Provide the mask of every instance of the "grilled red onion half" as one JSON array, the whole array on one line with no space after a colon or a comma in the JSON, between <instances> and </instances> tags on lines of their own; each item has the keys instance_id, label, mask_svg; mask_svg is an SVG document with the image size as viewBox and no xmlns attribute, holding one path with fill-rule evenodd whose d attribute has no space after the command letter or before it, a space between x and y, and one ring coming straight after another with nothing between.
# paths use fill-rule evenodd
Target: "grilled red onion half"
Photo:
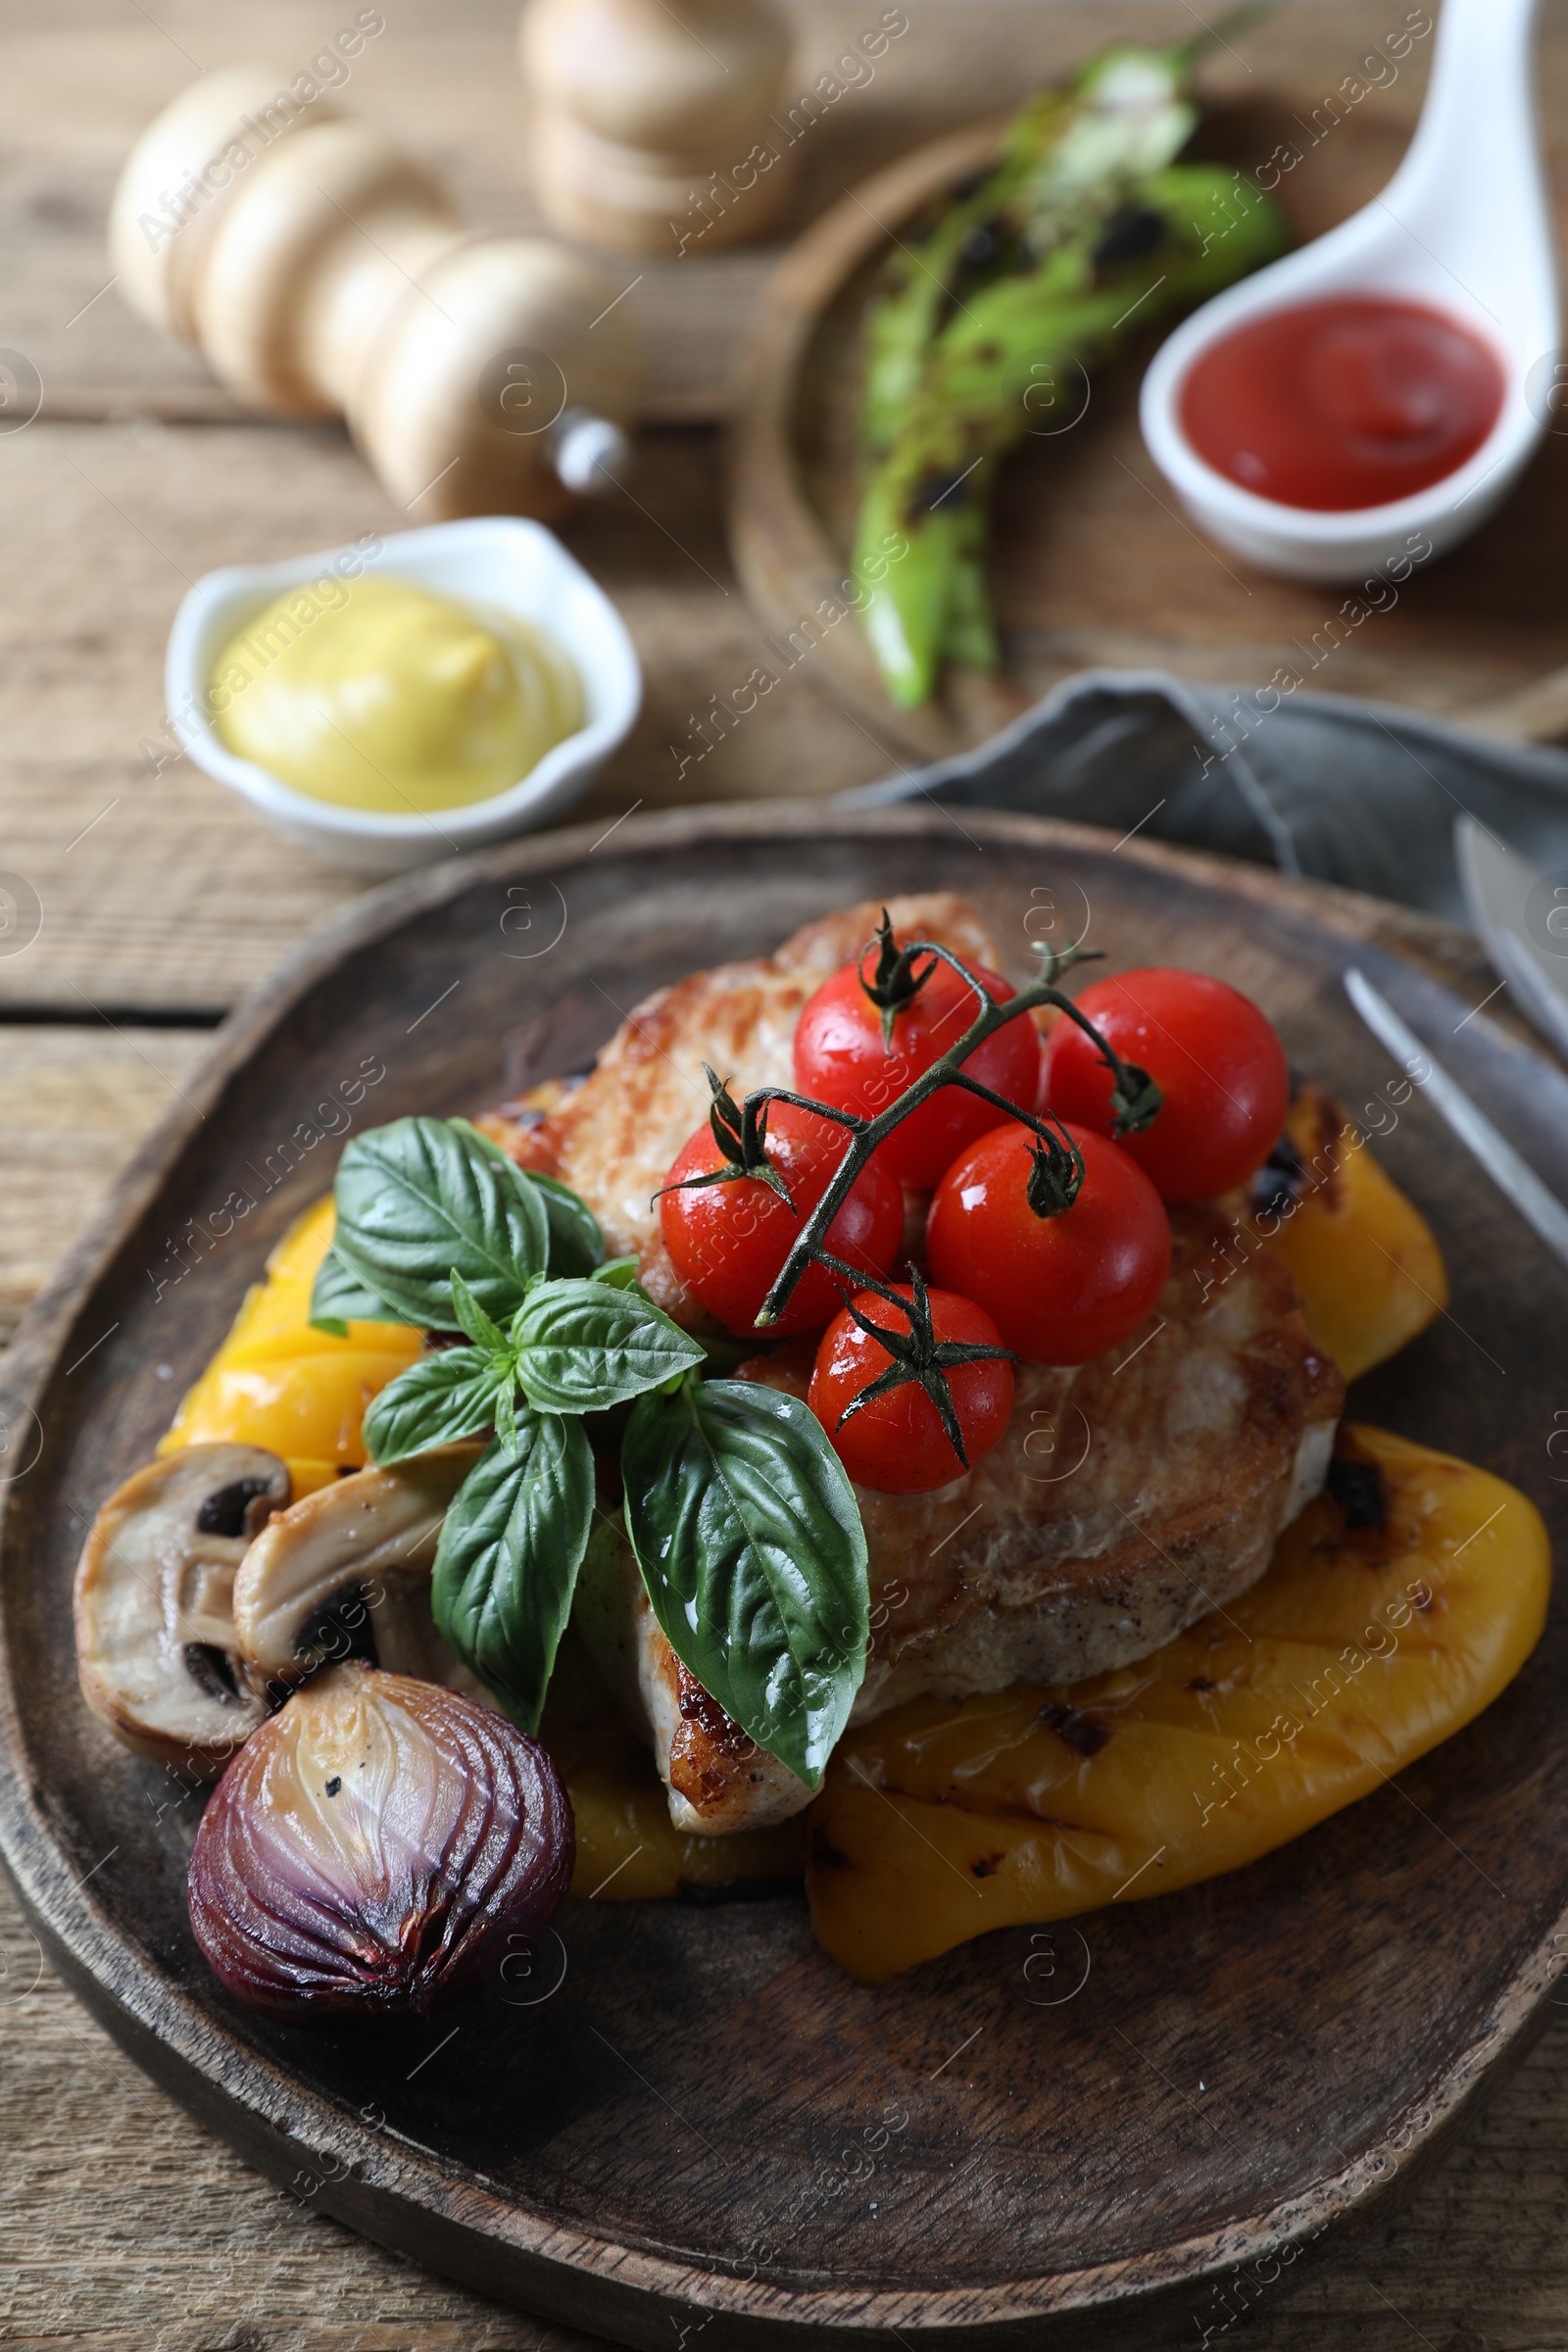
<instances>
[{"instance_id":1,"label":"grilled red onion half","mask_svg":"<svg viewBox=\"0 0 1568 2352\"><path fill-rule=\"evenodd\" d=\"M198 1943L224 1986L251 2006L284 2017L327 2011L420 2015L475 1980L512 1932L534 1933L550 1919L567 1889L574 1856L573 1821L565 1790L546 1751L498 1713L447 1688L349 1661L318 1675L253 1734L231 1762L201 1819L189 1869L189 1909Z\"/></svg>"}]
</instances>

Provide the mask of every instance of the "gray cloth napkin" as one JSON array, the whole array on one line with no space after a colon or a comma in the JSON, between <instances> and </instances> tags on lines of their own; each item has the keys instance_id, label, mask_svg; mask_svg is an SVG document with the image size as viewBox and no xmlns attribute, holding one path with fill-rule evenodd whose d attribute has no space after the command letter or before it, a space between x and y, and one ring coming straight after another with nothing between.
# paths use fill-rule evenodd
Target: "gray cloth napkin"
<instances>
[{"instance_id":1,"label":"gray cloth napkin","mask_svg":"<svg viewBox=\"0 0 1568 2352\"><path fill-rule=\"evenodd\" d=\"M1194 685L1159 672L1091 670L1070 678L983 747L842 797L851 805L869 806L912 797L1058 817L1216 851L1351 887L1463 922L1466 918L1453 854L1453 820L1464 809L1542 868L1568 869L1568 751L1492 742L1401 707L1302 693L1270 704L1267 691Z\"/></svg>"}]
</instances>

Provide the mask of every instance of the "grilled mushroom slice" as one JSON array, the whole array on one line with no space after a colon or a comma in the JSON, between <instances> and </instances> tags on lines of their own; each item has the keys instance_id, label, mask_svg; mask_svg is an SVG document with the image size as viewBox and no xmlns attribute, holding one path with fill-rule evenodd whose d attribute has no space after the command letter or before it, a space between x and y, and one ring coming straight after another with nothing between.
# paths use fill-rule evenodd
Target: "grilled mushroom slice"
<instances>
[{"instance_id":1,"label":"grilled mushroom slice","mask_svg":"<svg viewBox=\"0 0 1568 2352\"><path fill-rule=\"evenodd\" d=\"M234 1635L241 1654L258 1677L298 1680L325 1659L360 1658L390 1671L437 1682L462 1681L458 1662L436 1631L429 1607L429 1577L444 1513L480 1448L464 1444L437 1450L388 1468L368 1468L321 1488L271 1520L251 1545L234 1579Z\"/></svg>"},{"instance_id":2,"label":"grilled mushroom slice","mask_svg":"<svg viewBox=\"0 0 1568 2352\"><path fill-rule=\"evenodd\" d=\"M254 1535L290 1500L291 1479L282 1460L255 1446L223 1443L189 1446L150 1463L127 1480L99 1510L84 1545L75 1579L74 1615L79 1682L88 1705L124 1744L149 1759L212 1779L269 1712L264 1683L236 1653L231 1605L235 1573Z\"/></svg>"}]
</instances>

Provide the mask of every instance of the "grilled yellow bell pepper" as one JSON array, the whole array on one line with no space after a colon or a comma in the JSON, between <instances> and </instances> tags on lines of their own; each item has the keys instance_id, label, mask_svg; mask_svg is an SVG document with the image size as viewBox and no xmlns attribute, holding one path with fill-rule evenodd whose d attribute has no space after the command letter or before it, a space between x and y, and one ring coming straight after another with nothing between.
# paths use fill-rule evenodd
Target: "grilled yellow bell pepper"
<instances>
[{"instance_id":1,"label":"grilled yellow bell pepper","mask_svg":"<svg viewBox=\"0 0 1568 2352\"><path fill-rule=\"evenodd\" d=\"M1357 1529L1331 1494L1320 1495L1285 1534L1260 1584L1138 1664L1074 1686L909 1705L844 1738L810 1814L808 1883L817 1939L854 1979L871 1984L994 1928L1057 1920L1116 1902L1146 1899L1244 1866L1382 1785L1481 1712L1518 1672L1543 1631L1551 1576L1545 1529L1530 1500L1487 1472L1384 1432L1360 1426L1348 1434L1348 1452L1382 1480L1384 1523Z\"/></svg>"},{"instance_id":2,"label":"grilled yellow bell pepper","mask_svg":"<svg viewBox=\"0 0 1568 2352\"><path fill-rule=\"evenodd\" d=\"M160 1454L189 1444L227 1441L253 1444L278 1454L289 1466L296 1498L329 1482L340 1470L364 1467L367 1457L360 1432L364 1412L374 1396L422 1352L422 1333L402 1325L351 1322L346 1339L316 1330L309 1323L311 1289L333 1233L333 1205L326 1198L296 1220L268 1259L266 1283L251 1288L220 1350L178 1406L172 1426L159 1446Z\"/></svg>"},{"instance_id":3,"label":"grilled yellow bell pepper","mask_svg":"<svg viewBox=\"0 0 1568 2352\"><path fill-rule=\"evenodd\" d=\"M1284 1141L1297 1165L1282 1169L1276 1199L1253 1212L1248 1230L1289 1266L1297 1284L1307 1331L1350 1382L1396 1352L1447 1306L1449 1286L1437 1239L1409 1199L1388 1176L1342 1108L1322 1089L1306 1084L1298 1091L1287 1118Z\"/></svg>"}]
</instances>

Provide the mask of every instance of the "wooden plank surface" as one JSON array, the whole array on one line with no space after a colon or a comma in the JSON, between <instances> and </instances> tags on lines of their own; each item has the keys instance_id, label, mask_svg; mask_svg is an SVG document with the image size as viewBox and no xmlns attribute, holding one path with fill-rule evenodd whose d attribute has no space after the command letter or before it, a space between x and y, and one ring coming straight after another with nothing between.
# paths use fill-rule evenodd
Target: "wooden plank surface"
<instances>
[{"instance_id":1,"label":"wooden plank surface","mask_svg":"<svg viewBox=\"0 0 1568 2352\"><path fill-rule=\"evenodd\" d=\"M133 319L107 281L102 217L120 161L145 120L202 68L261 57L297 67L345 20L295 0L67 0L48 11L0 6L0 343L24 351L44 374L45 414L25 434L0 436L6 561L0 567L0 869L24 876L43 902L43 929L23 954L0 953L0 1338L203 1047L190 1019L223 1011L305 928L360 887L291 853L184 760L153 772L162 736L162 645L185 582L213 564L276 556L403 523L337 432L246 423L192 357ZM53 1979L0 1888L0 2343L121 2352L583 2352L582 2344L421 2276L260 2180L150 2088ZM803 666L785 672L741 600L723 546L717 436L694 429L649 437L630 499L572 522L565 536L625 611L648 674L646 714L589 804L609 824L631 805L846 788L893 765ZM1214 2342L1252 2305L1258 2352L1327 2352L1352 2336L1363 2352L1422 2342L1446 2352L1553 2352L1568 2345L1568 2035L1560 2023L1400 2218L1351 2257L1302 2263L1276 2282L1246 2281L1193 2331ZM1094 40L1181 36L1193 27L1185 0L911 0L911 30L823 122L803 155L796 222L916 140L1004 104ZM532 219L513 54L514 10L497 0L399 0L344 94L448 171L478 227L515 229ZM657 344L650 407L662 417L710 416L721 404L730 349L765 275L766 255L658 263L632 296ZM1295 0L1218 76L1232 90L1280 71L1330 88L1405 17L1404 0ZM878 12L863 0L800 0L801 83ZM778 688L706 756L693 719L762 662L781 671ZM1548 23L1542 82L1554 145L1568 120L1568 40ZM1396 85L1372 99L1392 129L1410 120L1426 63L1419 45ZM60 1024L7 1025L6 1010L67 1015Z\"/></svg>"},{"instance_id":2,"label":"wooden plank surface","mask_svg":"<svg viewBox=\"0 0 1568 2352\"><path fill-rule=\"evenodd\" d=\"M585 2338L497 2307L417 2270L311 2211L309 2180L293 2194L261 2180L182 2115L120 2053L47 1969L7 1889L0 1886L0 2341L17 2352L605 2352ZM1250 2352L1557 2352L1568 2343L1568 2012L1563 2015L1460 2145L1396 2217L1348 2256L1306 2254L1275 2279L1243 2278L1197 2314L1186 2343L1229 2344L1250 2311Z\"/></svg>"}]
</instances>

